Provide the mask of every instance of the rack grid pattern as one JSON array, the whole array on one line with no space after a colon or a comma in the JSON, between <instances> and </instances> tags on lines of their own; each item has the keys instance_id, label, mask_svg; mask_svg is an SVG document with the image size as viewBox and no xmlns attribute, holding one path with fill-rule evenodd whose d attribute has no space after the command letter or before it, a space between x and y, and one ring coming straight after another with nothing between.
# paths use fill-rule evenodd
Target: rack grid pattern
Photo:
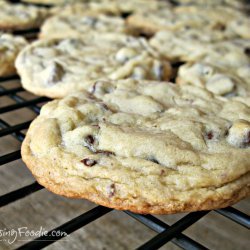
<instances>
[{"instance_id":1,"label":"rack grid pattern","mask_svg":"<svg viewBox=\"0 0 250 250\"><path fill-rule=\"evenodd\" d=\"M123 211L127 214L151 229L158 234L137 249L156 249L171 241L176 245L183 249L193 250L198 249L207 249L206 247L186 236L182 232L210 212L208 211L192 212L182 218L171 226L151 215L140 215L127 211ZM0 107L0 115L6 113L24 108L27 108L38 115L41 108L37 106L50 100L44 97L36 97L30 100L26 100L20 96L20 93L25 91L21 86L10 88L6 88L6 87L10 80L19 80L18 76L0 79L0 98L5 97L12 99L16 103L6 106ZM60 230L67 233L68 235L110 212L112 209L101 206L96 206L96 207L81 215L68 221L52 230ZM30 195L44 188L34 181L33 183L0 196L0 207L6 206L11 203ZM25 136L21 131L27 129L32 121L30 120L12 126L6 122L3 118L0 118L0 137L10 135L20 142L22 142ZM221 209L215 211L222 215L246 228L250 229L250 217L236 209L231 207ZM48 246L63 237L42 236L42 237L29 242L19 248L20 249L39 249ZM3 165L21 158L20 150L18 150L13 152L0 156L0 165Z\"/></svg>"}]
</instances>

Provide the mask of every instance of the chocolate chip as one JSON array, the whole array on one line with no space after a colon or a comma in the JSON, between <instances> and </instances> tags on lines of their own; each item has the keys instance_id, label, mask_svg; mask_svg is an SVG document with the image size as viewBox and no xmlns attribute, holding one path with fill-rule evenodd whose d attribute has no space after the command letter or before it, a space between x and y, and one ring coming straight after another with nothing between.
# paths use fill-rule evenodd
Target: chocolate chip
<instances>
[{"instance_id":1,"label":"chocolate chip","mask_svg":"<svg viewBox=\"0 0 250 250\"><path fill-rule=\"evenodd\" d=\"M162 169L160 173L160 175L163 175L165 172L166 171Z\"/></svg>"},{"instance_id":2,"label":"chocolate chip","mask_svg":"<svg viewBox=\"0 0 250 250\"><path fill-rule=\"evenodd\" d=\"M115 188L115 184L114 183L110 185L109 190L109 198L113 197L115 193L116 189Z\"/></svg>"},{"instance_id":3,"label":"chocolate chip","mask_svg":"<svg viewBox=\"0 0 250 250\"><path fill-rule=\"evenodd\" d=\"M125 19L133 13L131 12L123 12L121 15L121 17Z\"/></svg>"},{"instance_id":4,"label":"chocolate chip","mask_svg":"<svg viewBox=\"0 0 250 250\"><path fill-rule=\"evenodd\" d=\"M225 25L221 23L216 23L218 24L215 24L213 28L216 30L225 31L226 30L226 26Z\"/></svg>"},{"instance_id":5,"label":"chocolate chip","mask_svg":"<svg viewBox=\"0 0 250 250\"><path fill-rule=\"evenodd\" d=\"M209 140L213 139L214 135L212 131L210 131L206 134L206 138Z\"/></svg>"},{"instance_id":6,"label":"chocolate chip","mask_svg":"<svg viewBox=\"0 0 250 250\"><path fill-rule=\"evenodd\" d=\"M243 146L246 148L250 146L250 130L247 135L246 139Z\"/></svg>"},{"instance_id":7,"label":"chocolate chip","mask_svg":"<svg viewBox=\"0 0 250 250\"><path fill-rule=\"evenodd\" d=\"M91 135L89 135L85 137L85 140L87 144L93 144L95 140L93 136Z\"/></svg>"},{"instance_id":8,"label":"chocolate chip","mask_svg":"<svg viewBox=\"0 0 250 250\"><path fill-rule=\"evenodd\" d=\"M87 158L84 159L80 161L86 166L91 167L95 165L96 164L98 163L95 161L95 160Z\"/></svg>"},{"instance_id":9,"label":"chocolate chip","mask_svg":"<svg viewBox=\"0 0 250 250\"><path fill-rule=\"evenodd\" d=\"M109 151L102 150L98 150L94 153L101 154L103 154L107 156L114 155L115 155L113 152Z\"/></svg>"},{"instance_id":10,"label":"chocolate chip","mask_svg":"<svg viewBox=\"0 0 250 250\"><path fill-rule=\"evenodd\" d=\"M244 53L248 56L250 57L250 46L249 48L245 48Z\"/></svg>"}]
</instances>

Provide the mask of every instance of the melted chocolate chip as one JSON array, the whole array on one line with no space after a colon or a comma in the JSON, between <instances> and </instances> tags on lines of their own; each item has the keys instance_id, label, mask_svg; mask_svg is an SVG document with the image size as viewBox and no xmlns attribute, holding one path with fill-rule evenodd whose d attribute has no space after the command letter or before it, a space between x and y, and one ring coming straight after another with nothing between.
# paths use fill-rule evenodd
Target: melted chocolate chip
<instances>
[{"instance_id":1,"label":"melted chocolate chip","mask_svg":"<svg viewBox=\"0 0 250 250\"><path fill-rule=\"evenodd\" d=\"M249 147L250 145L250 130L247 135L246 142L245 140L244 147Z\"/></svg>"},{"instance_id":2,"label":"melted chocolate chip","mask_svg":"<svg viewBox=\"0 0 250 250\"><path fill-rule=\"evenodd\" d=\"M244 53L248 56L250 57L250 47L246 48L245 47Z\"/></svg>"},{"instance_id":3,"label":"melted chocolate chip","mask_svg":"<svg viewBox=\"0 0 250 250\"><path fill-rule=\"evenodd\" d=\"M210 131L206 134L206 138L209 140L213 139L214 136L212 131Z\"/></svg>"},{"instance_id":4,"label":"melted chocolate chip","mask_svg":"<svg viewBox=\"0 0 250 250\"><path fill-rule=\"evenodd\" d=\"M131 12L123 12L121 15L121 17L125 19L131 15L133 13Z\"/></svg>"},{"instance_id":5,"label":"melted chocolate chip","mask_svg":"<svg viewBox=\"0 0 250 250\"><path fill-rule=\"evenodd\" d=\"M221 23L217 23L213 28L216 30L225 31L226 30L226 26L225 25Z\"/></svg>"},{"instance_id":6,"label":"melted chocolate chip","mask_svg":"<svg viewBox=\"0 0 250 250\"><path fill-rule=\"evenodd\" d=\"M110 198L114 196L116 190L115 189L115 184L114 183L110 185L109 190L109 196Z\"/></svg>"},{"instance_id":7,"label":"melted chocolate chip","mask_svg":"<svg viewBox=\"0 0 250 250\"><path fill-rule=\"evenodd\" d=\"M95 160L87 158L84 159L80 161L86 166L91 167L95 165L96 164L98 163L95 161Z\"/></svg>"},{"instance_id":8,"label":"melted chocolate chip","mask_svg":"<svg viewBox=\"0 0 250 250\"><path fill-rule=\"evenodd\" d=\"M160 175L163 175L165 172L166 171L162 169Z\"/></svg>"},{"instance_id":9,"label":"melted chocolate chip","mask_svg":"<svg viewBox=\"0 0 250 250\"><path fill-rule=\"evenodd\" d=\"M85 137L85 140L87 144L93 144L95 140L93 136L91 135L87 135L89 136Z\"/></svg>"},{"instance_id":10,"label":"melted chocolate chip","mask_svg":"<svg viewBox=\"0 0 250 250\"><path fill-rule=\"evenodd\" d=\"M101 150L97 150L95 153L99 154L103 154L107 156L114 155L116 154L110 151Z\"/></svg>"}]
</instances>

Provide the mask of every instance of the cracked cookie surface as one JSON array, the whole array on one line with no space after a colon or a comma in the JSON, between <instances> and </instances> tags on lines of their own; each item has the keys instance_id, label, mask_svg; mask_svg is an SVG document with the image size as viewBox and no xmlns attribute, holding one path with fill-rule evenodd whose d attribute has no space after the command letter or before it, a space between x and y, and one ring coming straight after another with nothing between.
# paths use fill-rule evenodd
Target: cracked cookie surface
<instances>
[{"instance_id":1,"label":"cracked cookie surface","mask_svg":"<svg viewBox=\"0 0 250 250\"><path fill-rule=\"evenodd\" d=\"M135 13L139 13L145 11L154 11L162 9L168 9L172 8L172 4L171 4L166 1L159 1L137 0L127 1L121 0L103 0L99 1L92 1L80 2L64 6L63 8L59 6L55 11L60 13L69 15L76 14L83 14L87 12L101 13L114 15L126 17L128 15Z\"/></svg>"},{"instance_id":2,"label":"cracked cookie surface","mask_svg":"<svg viewBox=\"0 0 250 250\"><path fill-rule=\"evenodd\" d=\"M159 80L169 80L171 73L171 67L168 61L154 50L150 46L146 40L142 38L136 38L122 34L98 34L85 36L83 39L74 38L64 39L49 39L35 42L23 50L19 55L16 61L16 67L21 77L21 81L24 88L35 94L48 96L53 98L62 97L77 90L88 90L90 84L99 79L109 79L114 80L132 78L136 79Z\"/></svg>"},{"instance_id":3,"label":"cracked cookie surface","mask_svg":"<svg viewBox=\"0 0 250 250\"><path fill-rule=\"evenodd\" d=\"M239 102L216 96L202 88L185 85L181 86L165 82L150 82L130 80L98 81L92 86L92 94L84 92L72 94L60 100L53 101L42 107L41 113L32 123L22 146L22 158L41 185L58 194L75 198L85 198L102 205L118 209L129 210L140 213L150 213L163 214L211 209L232 205L250 194L250 165L249 161L250 153L250 110L248 106Z\"/></svg>"}]
</instances>

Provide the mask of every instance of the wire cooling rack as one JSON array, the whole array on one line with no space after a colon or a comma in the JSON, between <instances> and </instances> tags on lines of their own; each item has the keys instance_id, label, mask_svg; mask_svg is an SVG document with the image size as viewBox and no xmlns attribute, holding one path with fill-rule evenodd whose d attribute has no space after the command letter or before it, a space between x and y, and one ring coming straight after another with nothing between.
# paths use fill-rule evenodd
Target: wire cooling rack
<instances>
[{"instance_id":1,"label":"wire cooling rack","mask_svg":"<svg viewBox=\"0 0 250 250\"><path fill-rule=\"evenodd\" d=\"M120 211L120 213L125 213L136 220L157 233L154 237L150 239L142 245L137 248L140 249L157 249L171 241L173 243L182 249L193 250L204 249L208 249L207 247L192 239L184 234L183 231L194 224L200 219L207 215L211 211L205 211L193 212L188 214L170 226L161 220L151 215L142 215L133 213L129 211ZM25 91L20 84L20 80L18 76L11 76L13 77L0 78L0 98L7 98L15 102L13 104L0 107L0 139L5 136L11 135L17 141L22 142L25 136L26 135L20 131L27 129L32 121L27 119L23 122L11 126L3 117L3 114L11 114L12 111L17 111L24 108L30 110L36 115L38 115L42 104L46 103L50 99L43 97L36 97L29 99L22 97ZM92 209L78 216L51 230L48 234L50 236L42 236L26 243L17 249L40 249L50 245L68 235L104 216L113 210L102 206L97 206ZM44 188L35 181L30 184L0 196L0 206L1 208L15 202L43 189ZM250 217L246 214L232 207L227 207L227 208L215 210L215 212L223 216L248 229L250 228ZM0 165L4 165L21 158L20 149L19 150L4 154L0 156ZM28 38L34 38L38 31L37 28L33 30L16 32L15 34L24 35ZM59 230L66 233L65 235L53 236L50 232ZM19 85L14 87L8 87L11 81L19 82Z\"/></svg>"}]
</instances>

